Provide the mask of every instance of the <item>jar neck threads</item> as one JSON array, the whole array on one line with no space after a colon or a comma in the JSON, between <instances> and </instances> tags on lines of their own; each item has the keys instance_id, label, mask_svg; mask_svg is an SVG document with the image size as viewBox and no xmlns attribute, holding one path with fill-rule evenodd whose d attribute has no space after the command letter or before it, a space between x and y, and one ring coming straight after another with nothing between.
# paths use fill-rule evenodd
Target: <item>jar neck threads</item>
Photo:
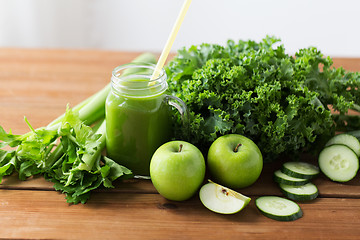
<instances>
[{"instance_id":1,"label":"jar neck threads","mask_svg":"<svg viewBox=\"0 0 360 240\"><path fill-rule=\"evenodd\" d=\"M157 78L151 79L152 74L155 69L155 64L137 63L130 63L128 64L120 65L113 70L111 80L112 91L119 95L131 97L139 97L159 95L160 94L167 90L168 86L167 81L167 76L165 70L161 69L160 73L159 73Z\"/></svg>"}]
</instances>

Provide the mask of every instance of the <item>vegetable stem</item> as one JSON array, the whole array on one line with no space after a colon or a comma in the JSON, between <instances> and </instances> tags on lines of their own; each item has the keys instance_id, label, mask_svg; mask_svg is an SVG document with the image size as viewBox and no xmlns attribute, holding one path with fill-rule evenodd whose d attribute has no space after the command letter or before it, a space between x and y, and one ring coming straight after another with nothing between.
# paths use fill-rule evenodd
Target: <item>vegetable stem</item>
<instances>
[{"instance_id":1,"label":"vegetable stem","mask_svg":"<svg viewBox=\"0 0 360 240\"><path fill-rule=\"evenodd\" d=\"M106 126L106 122L104 119L99 128L96 132L95 134L99 134L101 135L100 137L97 141L98 145L95 152L91 153L85 153L82 158L83 163L81 163L78 167L79 170L84 170L91 171L93 168L95 162L97 161L105 147L105 143L106 141L105 136Z\"/></svg>"},{"instance_id":2,"label":"vegetable stem","mask_svg":"<svg viewBox=\"0 0 360 240\"><path fill-rule=\"evenodd\" d=\"M110 89L110 84L107 84L104 88L84 101L73 108L73 111L78 111L79 115L79 117L86 125L90 125L105 116L105 103L108 93L109 95ZM65 116L65 113L50 123L47 127L47 129L53 129L53 130L57 129L60 125Z\"/></svg>"},{"instance_id":3,"label":"vegetable stem","mask_svg":"<svg viewBox=\"0 0 360 240\"><path fill-rule=\"evenodd\" d=\"M55 166L57 161L59 160L64 153L63 149L63 145L61 144L60 144L56 146L55 150L51 153L46 161L46 168L49 169Z\"/></svg>"}]
</instances>

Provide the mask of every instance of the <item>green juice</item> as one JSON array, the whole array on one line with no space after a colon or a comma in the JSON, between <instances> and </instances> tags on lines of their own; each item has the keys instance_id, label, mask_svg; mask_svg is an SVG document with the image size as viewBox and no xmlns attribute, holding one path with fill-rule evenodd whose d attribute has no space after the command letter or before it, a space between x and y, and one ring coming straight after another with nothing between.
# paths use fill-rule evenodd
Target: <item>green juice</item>
<instances>
[{"instance_id":1,"label":"green juice","mask_svg":"<svg viewBox=\"0 0 360 240\"><path fill-rule=\"evenodd\" d=\"M151 94L147 95L142 93L140 96L124 96L111 92L108 97L106 103L106 143L107 155L114 160L132 170L135 175L149 176L149 168L151 158L156 149L164 143L170 140L171 136L171 119L169 106L164 100L166 93L161 93L154 95Z\"/></svg>"}]
</instances>

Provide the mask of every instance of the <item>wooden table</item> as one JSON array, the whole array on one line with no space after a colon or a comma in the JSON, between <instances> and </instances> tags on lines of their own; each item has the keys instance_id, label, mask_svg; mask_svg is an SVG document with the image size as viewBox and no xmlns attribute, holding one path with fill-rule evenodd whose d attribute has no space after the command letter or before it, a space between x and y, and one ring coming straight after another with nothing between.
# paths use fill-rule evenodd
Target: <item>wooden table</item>
<instances>
[{"instance_id":1,"label":"wooden table","mask_svg":"<svg viewBox=\"0 0 360 240\"><path fill-rule=\"evenodd\" d=\"M51 183L47 182L40 176L24 181L18 180L16 175L5 178L0 186L0 238L13 239L177 239L351 239L360 239L360 176L346 184L332 183L322 175L313 182L319 187L320 197L313 201L299 204L304 212L303 218L293 222L278 222L265 217L257 210L254 201L260 195L282 195L272 180L272 172L279 167L280 162L276 164L266 165L263 173L258 181L252 186L240 191L252 198L250 205L236 215L221 215L208 211L200 202L198 196L183 202L168 201L159 195L149 180L131 180L117 184L116 189L94 192L87 204L67 205L63 195L53 190ZM13 133L20 134L27 132L28 128L23 119L25 115L35 128L45 125L64 112L66 104L74 105L96 92L109 82L112 69L121 64L129 62L140 53L99 51L59 50L0 49L0 123L6 130L13 129ZM335 59L335 65L350 70L360 70L360 59Z\"/></svg>"}]
</instances>

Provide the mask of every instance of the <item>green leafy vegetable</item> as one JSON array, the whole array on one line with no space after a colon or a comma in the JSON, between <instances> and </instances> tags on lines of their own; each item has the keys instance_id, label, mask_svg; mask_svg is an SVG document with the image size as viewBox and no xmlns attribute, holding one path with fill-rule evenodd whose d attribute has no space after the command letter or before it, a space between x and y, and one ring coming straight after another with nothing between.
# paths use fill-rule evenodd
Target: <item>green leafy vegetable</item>
<instances>
[{"instance_id":1,"label":"green leafy vegetable","mask_svg":"<svg viewBox=\"0 0 360 240\"><path fill-rule=\"evenodd\" d=\"M98 188L103 184L104 187L113 188L112 182L117 179L129 178L133 175L130 170L101 155L105 147L105 120L101 120L101 123L96 132L90 127L84 124L76 114L69 108L57 130L50 130L43 128L35 130L30 127L33 130L26 137L6 134L1 127L2 134L0 137L4 146L6 138L8 144L14 146L14 142L18 143L17 149L8 151L0 150L0 177L11 174L14 169L18 171L20 180L24 180L29 177L38 174L43 174L46 179L54 183L54 188L66 194L66 198L69 203L76 204L80 202L85 203L90 196L90 191ZM60 138L60 143L56 147L56 141Z\"/></svg>"},{"instance_id":2,"label":"green leafy vegetable","mask_svg":"<svg viewBox=\"0 0 360 240\"><path fill-rule=\"evenodd\" d=\"M61 126L58 131L61 138L61 145L58 145L63 149L63 153L58 159L56 163L47 168L44 174L45 178L55 183L54 188L65 193L69 202L77 204L80 200L84 204L89 197L91 189L97 189L102 183L104 187L113 188L112 182L119 178L128 178L132 176L130 170L116 163L111 159L103 157L101 153L105 147L105 121L102 121L97 131L93 133L93 129L86 125L71 111L67 110L66 114Z\"/></svg>"},{"instance_id":3,"label":"green leafy vegetable","mask_svg":"<svg viewBox=\"0 0 360 240\"><path fill-rule=\"evenodd\" d=\"M317 49L312 47L298 51L295 57L286 54L284 46L279 44L279 40L272 37L267 37L258 43L253 41L240 41L236 43L231 40L224 46L204 43L198 46L192 46L188 49L182 48L173 60L169 62L166 69L169 80L169 88L172 93L182 99L187 105L189 109L190 125L190 134L189 141L198 146L205 152L208 147L217 137L229 133L237 133L246 135L256 142L263 153L266 161L271 161L283 154L294 155L306 150L310 150L321 144L338 130L344 130L359 129L359 117L346 115L349 109L360 111L359 106L360 94L358 90L360 86L360 78L359 73L346 72L343 68L336 69L332 67L332 61L329 57L325 58ZM177 138L185 138L181 129L180 118L177 122ZM330 105L337 111L336 115L329 109Z\"/></svg>"},{"instance_id":4,"label":"green leafy vegetable","mask_svg":"<svg viewBox=\"0 0 360 240\"><path fill-rule=\"evenodd\" d=\"M25 118L25 120L31 131L23 135L13 135L11 132L7 133L0 125L0 161L0 181L5 176L17 171L21 180L25 180L29 177L34 175L41 174L49 181L53 182L55 189L64 193L68 202L73 204L84 203L89 199L91 191L100 187L113 188L113 181L132 177L132 172L125 167L102 155L105 145L105 101L110 89L110 83L101 90L72 109L67 109L65 113L53 121L47 126L35 130ZM146 53L139 56L133 61L141 62L156 63L155 57L151 54ZM89 126L97 122L99 122L92 128Z\"/></svg>"}]
</instances>

